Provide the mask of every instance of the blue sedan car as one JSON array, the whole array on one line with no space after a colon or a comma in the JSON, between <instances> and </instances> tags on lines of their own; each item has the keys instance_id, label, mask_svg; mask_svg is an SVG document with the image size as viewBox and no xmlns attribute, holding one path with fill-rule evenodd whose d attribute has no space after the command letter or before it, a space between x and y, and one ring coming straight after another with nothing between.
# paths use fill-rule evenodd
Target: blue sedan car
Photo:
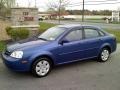
<instances>
[{"instance_id":1,"label":"blue sedan car","mask_svg":"<svg viewBox=\"0 0 120 90\"><path fill-rule=\"evenodd\" d=\"M33 75L40 77L43 77L47 75L51 70L53 66L58 65L84 60L92 58L96 58L98 61L102 62L106 62L109 58L110 54L116 50L116 38L112 35L94 26L80 25L58 25L47 30L42 34L35 38L31 40L22 42L15 43L11 45L10 44L2 54L3 61L6 66L10 69L16 71L31 71Z\"/></svg>"}]
</instances>

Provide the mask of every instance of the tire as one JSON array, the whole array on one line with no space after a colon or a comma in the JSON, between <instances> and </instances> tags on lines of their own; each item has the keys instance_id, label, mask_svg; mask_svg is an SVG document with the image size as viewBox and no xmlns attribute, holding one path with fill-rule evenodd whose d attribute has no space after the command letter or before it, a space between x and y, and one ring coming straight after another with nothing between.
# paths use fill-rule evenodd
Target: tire
<instances>
[{"instance_id":1,"label":"tire","mask_svg":"<svg viewBox=\"0 0 120 90\"><path fill-rule=\"evenodd\" d=\"M104 62L108 61L108 60L110 56L110 50L107 48L103 48L98 57L98 61L100 62Z\"/></svg>"},{"instance_id":2,"label":"tire","mask_svg":"<svg viewBox=\"0 0 120 90\"><path fill-rule=\"evenodd\" d=\"M36 77L44 77L48 75L51 70L52 63L51 65L50 59L46 58L39 58L39 59L35 61L32 65L32 69L31 70L32 74Z\"/></svg>"}]
</instances>

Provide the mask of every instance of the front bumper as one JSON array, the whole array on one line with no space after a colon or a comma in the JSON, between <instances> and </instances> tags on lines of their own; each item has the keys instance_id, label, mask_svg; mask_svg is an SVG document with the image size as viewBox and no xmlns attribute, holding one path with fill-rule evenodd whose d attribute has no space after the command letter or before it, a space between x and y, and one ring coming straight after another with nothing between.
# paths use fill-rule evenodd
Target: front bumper
<instances>
[{"instance_id":1,"label":"front bumper","mask_svg":"<svg viewBox=\"0 0 120 90\"><path fill-rule=\"evenodd\" d=\"M31 70L30 69L30 63L28 62L24 64L22 63L22 59L16 59L6 55L3 53L2 54L2 58L3 62L8 68L9 69L13 70L14 71L21 71L22 72Z\"/></svg>"}]
</instances>

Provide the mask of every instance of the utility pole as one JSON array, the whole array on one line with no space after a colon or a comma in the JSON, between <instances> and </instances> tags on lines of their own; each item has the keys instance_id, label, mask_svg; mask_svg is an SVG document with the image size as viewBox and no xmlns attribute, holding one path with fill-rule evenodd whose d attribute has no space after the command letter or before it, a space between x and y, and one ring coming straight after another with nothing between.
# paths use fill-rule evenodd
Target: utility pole
<instances>
[{"instance_id":1,"label":"utility pole","mask_svg":"<svg viewBox=\"0 0 120 90\"><path fill-rule=\"evenodd\" d=\"M35 9L36 7L36 0L35 1Z\"/></svg>"},{"instance_id":2,"label":"utility pole","mask_svg":"<svg viewBox=\"0 0 120 90\"><path fill-rule=\"evenodd\" d=\"M61 11L61 0L59 0L59 13L58 11L59 17L59 23L60 25L60 21Z\"/></svg>"},{"instance_id":3,"label":"utility pole","mask_svg":"<svg viewBox=\"0 0 120 90\"><path fill-rule=\"evenodd\" d=\"M28 9L30 6L30 1L28 0Z\"/></svg>"},{"instance_id":4,"label":"utility pole","mask_svg":"<svg viewBox=\"0 0 120 90\"><path fill-rule=\"evenodd\" d=\"M84 4L85 6L84 2L85 4L84 0L83 1L83 5L82 16L82 22L84 22Z\"/></svg>"}]
</instances>

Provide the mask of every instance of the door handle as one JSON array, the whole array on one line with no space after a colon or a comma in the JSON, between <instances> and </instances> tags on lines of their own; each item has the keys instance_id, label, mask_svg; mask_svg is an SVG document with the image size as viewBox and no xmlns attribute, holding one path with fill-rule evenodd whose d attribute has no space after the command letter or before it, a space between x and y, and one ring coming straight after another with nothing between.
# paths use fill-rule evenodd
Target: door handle
<instances>
[{"instance_id":1,"label":"door handle","mask_svg":"<svg viewBox=\"0 0 120 90\"><path fill-rule=\"evenodd\" d=\"M101 41L102 41L102 39L98 39Z\"/></svg>"}]
</instances>

